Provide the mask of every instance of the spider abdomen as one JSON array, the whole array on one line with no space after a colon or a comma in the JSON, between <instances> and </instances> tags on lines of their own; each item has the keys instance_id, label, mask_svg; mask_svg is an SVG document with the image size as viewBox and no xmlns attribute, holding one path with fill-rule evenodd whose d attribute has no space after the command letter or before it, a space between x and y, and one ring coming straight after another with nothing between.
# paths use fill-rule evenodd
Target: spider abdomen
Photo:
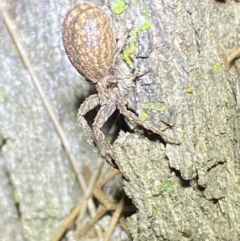
<instances>
[{"instance_id":1,"label":"spider abdomen","mask_svg":"<svg viewBox=\"0 0 240 241\"><path fill-rule=\"evenodd\" d=\"M73 66L85 77L95 83L96 83L105 76L110 70L116 46L116 43L111 23L110 17L100 8L94 4L85 2L71 9L67 14L64 21L62 29L63 35L63 42L65 50Z\"/></svg>"}]
</instances>

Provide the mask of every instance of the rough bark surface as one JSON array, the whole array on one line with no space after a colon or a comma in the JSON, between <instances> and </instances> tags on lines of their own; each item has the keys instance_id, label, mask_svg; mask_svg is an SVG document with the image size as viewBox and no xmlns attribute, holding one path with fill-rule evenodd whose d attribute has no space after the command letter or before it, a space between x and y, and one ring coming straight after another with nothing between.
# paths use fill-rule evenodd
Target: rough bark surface
<instances>
[{"instance_id":1,"label":"rough bark surface","mask_svg":"<svg viewBox=\"0 0 240 241\"><path fill-rule=\"evenodd\" d=\"M240 240L240 228L238 220L240 215L239 196L239 78L240 60L236 61L230 67L227 62L227 54L240 45L239 25L240 4L235 1L218 2L214 1L139 1L138 8L151 13L151 27L148 31L152 37L153 47L146 61L150 69L151 81L147 81L143 78L137 83L133 97L129 99L129 106L141 116L143 112L149 123L165 130L170 135L180 140L180 145L168 144L156 139L143 137L141 132L131 134L122 132L115 143L115 151L123 170L129 178L130 182L124 181L125 191L132 199L138 210L136 214L129 219L129 225L135 240Z\"/></svg>"},{"instance_id":2,"label":"rough bark surface","mask_svg":"<svg viewBox=\"0 0 240 241\"><path fill-rule=\"evenodd\" d=\"M156 128L166 131L171 136L181 141L180 145L169 144L157 136L137 128L133 123L129 123L135 133L120 133L114 147L122 168L129 178L129 182L124 181L125 191L132 199L138 210L129 220L129 226L135 240L240 240L240 228L238 220L240 215L239 196L240 191L239 168L239 151L240 131L239 106L240 98L239 83L240 59L228 66L225 55L240 45L240 3L236 1L223 1L205 0L201 1L157 0L129 1L125 11L119 15L112 14L116 37L120 38L131 20L135 19L137 27L150 21L150 28L144 27L137 33L138 39L129 37L128 46L133 42L137 46L138 52L133 58L132 66L137 70L150 69L148 73L131 85L122 84L122 89L131 93L127 106ZM81 195L75 176L64 150L39 96L0 15L0 70L1 74L0 87L0 168L0 240L9 241L37 240L49 241ZM95 155L78 128L76 116L76 101L88 88L68 61L62 46L61 35L61 27L63 19L68 9L79 2L63 0L14 1L4 0L0 3L10 14L15 30L48 97L66 132L80 166L84 163L89 163L94 169ZM128 73L129 69L119 57L116 71ZM189 87L195 88L192 93L186 93ZM73 236L69 235L65 240L75 240Z\"/></svg>"}]
</instances>

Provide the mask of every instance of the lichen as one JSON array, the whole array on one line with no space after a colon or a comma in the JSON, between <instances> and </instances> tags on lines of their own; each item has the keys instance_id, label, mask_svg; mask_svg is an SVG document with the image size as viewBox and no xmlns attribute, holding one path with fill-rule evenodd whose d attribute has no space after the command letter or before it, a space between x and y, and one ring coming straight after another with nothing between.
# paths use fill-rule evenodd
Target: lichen
<instances>
[{"instance_id":1,"label":"lichen","mask_svg":"<svg viewBox=\"0 0 240 241\"><path fill-rule=\"evenodd\" d=\"M140 119L144 121L147 119L148 119L149 116L148 115L146 112L142 112L140 115Z\"/></svg>"},{"instance_id":2,"label":"lichen","mask_svg":"<svg viewBox=\"0 0 240 241\"><path fill-rule=\"evenodd\" d=\"M141 14L146 20L150 20L151 18L151 13L145 10L144 9L141 13Z\"/></svg>"},{"instance_id":3,"label":"lichen","mask_svg":"<svg viewBox=\"0 0 240 241\"><path fill-rule=\"evenodd\" d=\"M221 72L221 65L217 63L218 64L214 64L213 69L215 73L217 73Z\"/></svg>"},{"instance_id":4,"label":"lichen","mask_svg":"<svg viewBox=\"0 0 240 241\"><path fill-rule=\"evenodd\" d=\"M116 0L112 2L111 1L110 7L111 11L116 14L121 14L124 10L125 12L126 6L126 2L123 0Z\"/></svg>"},{"instance_id":5,"label":"lichen","mask_svg":"<svg viewBox=\"0 0 240 241\"><path fill-rule=\"evenodd\" d=\"M146 30L150 28L151 26L151 22L149 21L144 22L141 26L140 29L141 30Z\"/></svg>"},{"instance_id":6,"label":"lichen","mask_svg":"<svg viewBox=\"0 0 240 241\"><path fill-rule=\"evenodd\" d=\"M132 56L133 54L137 54L138 53L138 49L136 45L136 41L132 41L134 42L131 42L127 49L126 48L123 52L123 57L124 61L128 64L126 65L132 66L133 64L133 60Z\"/></svg>"},{"instance_id":7,"label":"lichen","mask_svg":"<svg viewBox=\"0 0 240 241\"><path fill-rule=\"evenodd\" d=\"M160 103L157 107L157 110L160 111L164 111L166 109L166 105Z\"/></svg>"},{"instance_id":8,"label":"lichen","mask_svg":"<svg viewBox=\"0 0 240 241\"><path fill-rule=\"evenodd\" d=\"M164 191L168 192L169 193L173 191L174 191L174 182L170 181L168 181L163 184Z\"/></svg>"},{"instance_id":9,"label":"lichen","mask_svg":"<svg viewBox=\"0 0 240 241\"><path fill-rule=\"evenodd\" d=\"M20 200L20 199L18 191L15 189L14 188L13 195L13 199L17 204Z\"/></svg>"},{"instance_id":10,"label":"lichen","mask_svg":"<svg viewBox=\"0 0 240 241\"><path fill-rule=\"evenodd\" d=\"M155 108L154 107L155 104L152 102L145 102L141 104L142 108L149 109Z\"/></svg>"},{"instance_id":11,"label":"lichen","mask_svg":"<svg viewBox=\"0 0 240 241\"><path fill-rule=\"evenodd\" d=\"M182 129L179 129L178 133L182 136L184 136L186 133L186 131Z\"/></svg>"},{"instance_id":12,"label":"lichen","mask_svg":"<svg viewBox=\"0 0 240 241\"><path fill-rule=\"evenodd\" d=\"M145 102L141 104L142 108L147 109L153 109L159 111L164 111L166 109L166 105L165 105L161 103Z\"/></svg>"},{"instance_id":13,"label":"lichen","mask_svg":"<svg viewBox=\"0 0 240 241\"><path fill-rule=\"evenodd\" d=\"M132 67L133 65L133 55L138 54L139 50L137 44L137 39L139 32L139 31L143 31L149 29L151 26L151 22L149 21L150 15L151 17L150 13L146 12L143 12L142 14L144 17L146 21L139 27L134 28L131 33L131 36L129 40L130 42L128 46L123 52L123 58L125 62L126 62L128 66Z\"/></svg>"}]
</instances>

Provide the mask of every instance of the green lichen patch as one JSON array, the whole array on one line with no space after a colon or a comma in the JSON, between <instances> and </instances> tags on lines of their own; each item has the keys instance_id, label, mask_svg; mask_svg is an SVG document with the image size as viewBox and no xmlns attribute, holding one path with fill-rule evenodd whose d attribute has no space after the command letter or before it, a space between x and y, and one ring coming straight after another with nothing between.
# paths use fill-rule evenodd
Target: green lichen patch
<instances>
[{"instance_id":1,"label":"green lichen patch","mask_svg":"<svg viewBox=\"0 0 240 241\"><path fill-rule=\"evenodd\" d=\"M144 22L140 27L140 30L143 30L141 31L149 29L151 26L151 22L149 21Z\"/></svg>"},{"instance_id":2,"label":"green lichen patch","mask_svg":"<svg viewBox=\"0 0 240 241\"><path fill-rule=\"evenodd\" d=\"M163 184L164 191L168 192L169 193L173 191L174 191L174 182L170 181L168 181Z\"/></svg>"},{"instance_id":3,"label":"green lichen patch","mask_svg":"<svg viewBox=\"0 0 240 241\"><path fill-rule=\"evenodd\" d=\"M159 180L155 180L153 185L152 187L152 191L153 195L157 196L158 195L166 193L168 194L174 191L174 182L172 181L168 181L162 182Z\"/></svg>"},{"instance_id":4,"label":"green lichen patch","mask_svg":"<svg viewBox=\"0 0 240 241\"><path fill-rule=\"evenodd\" d=\"M145 102L141 104L142 108L147 109L151 109L149 110L153 109L159 111L164 111L166 109L166 105L165 105L161 103Z\"/></svg>"},{"instance_id":5,"label":"green lichen patch","mask_svg":"<svg viewBox=\"0 0 240 241\"><path fill-rule=\"evenodd\" d=\"M138 53L138 49L136 45L136 42L131 42L127 49L126 48L123 52L123 57L124 61L128 64L126 65L132 66L133 64L133 60L132 56L133 54L137 54Z\"/></svg>"},{"instance_id":6,"label":"green lichen patch","mask_svg":"<svg viewBox=\"0 0 240 241\"><path fill-rule=\"evenodd\" d=\"M149 109L153 109L155 105L155 103L151 102L145 102L141 104L142 108Z\"/></svg>"},{"instance_id":7,"label":"green lichen patch","mask_svg":"<svg viewBox=\"0 0 240 241\"><path fill-rule=\"evenodd\" d=\"M114 0L116 1L112 1L110 5L110 8L112 12L116 14L121 14L124 10L125 12L126 6L126 2L123 0Z\"/></svg>"},{"instance_id":8,"label":"green lichen patch","mask_svg":"<svg viewBox=\"0 0 240 241\"><path fill-rule=\"evenodd\" d=\"M20 200L20 199L18 191L15 189L14 188L13 195L13 199L17 204Z\"/></svg>"},{"instance_id":9,"label":"green lichen patch","mask_svg":"<svg viewBox=\"0 0 240 241\"><path fill-rule=\"evenodd\" d=\"M217 73L221 72L221 65L217 63L218 64L214 64L213 69L215 73Z\"/></svg>"},{"instance_id":10,"label":"green lichen patch","mask_svg":"<svg viewBox=\"0 0 240 241\"><path fill-rule=\"evenodd\" d=\"M178 133L182 136L184 136L186 133L186 131L182 129L179 129Z\"/></svg>"},{"instance_id":11,"label":"green lichen patch","mask_svg":"<svg viewBox=\"0 0 240 241\"><path fill-rule=\"evenodd\" d=\"M146 112L142 112L140 115L140 119L144 121L148 119L149 116L148 115Z\"/></svg>"},{"instance_id":12,"label":"green lichen patch","mask_svg":"<svg viewBox=\"0 0 240 241\"><path fill-rule=\"evenodd\" d=\"M151 13L145 10L144 9L141 13L141 14L146 20L150 20L151 18Z\"/></svg>"},{"instance_id":13,"label":"green lichen patch","mask_svg":"<svg viewBox=\"0 0 240 241\"><path fill-rule=\"evenodd\" d=\"M166 109L166 105L165 105L161 103L157 105L157 110L160 111L164 111Z\"/></svg>"},{"instance_id":14,"label":"green lichen patch","mask_svg":"<svg viewBox=\"0 0 240 241\"><path fill-rule=\"evenodd\" d=\"M145 21L140 27L140 30L144 31L145 30L149 29L151 26L151 20L150 22L151 18L151 13L147 11L143 11L142 10L141 15L144 17Z\"/></svg>"},{"instance_id":15,"label":"green lichen patch","mask_svg":"<svg viewBox=\"0 0 240 241\"><path fill-rule=\"evenodd\" d=\"M139 31L143 31L149 29L151 26L151 22L149 21L150 15L146 12L145 11L145 15L143 15L146 20L143 24L139 27L134 28L131 32L131 36L129 39L129 44L127 48L123 51L123 58L125 62L126 62L128 66L133 67L133 56L137 54L138 54L139 50L137 44L137 40L139 32ZM117 0L119 1L121 0Z\"/></svg>"}]
</instances>

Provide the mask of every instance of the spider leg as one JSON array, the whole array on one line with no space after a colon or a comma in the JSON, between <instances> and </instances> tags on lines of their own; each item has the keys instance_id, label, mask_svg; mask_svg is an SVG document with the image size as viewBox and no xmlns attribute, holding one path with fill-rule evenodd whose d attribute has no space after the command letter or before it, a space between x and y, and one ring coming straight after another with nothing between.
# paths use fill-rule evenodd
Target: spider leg
<instances>
[{"instance_id":1,"label":"spider leg","mask_svg":"<svg viewBox=\"0 0 240 241\"><path fill-rule=\"evenodd\" d=\"M117 44L117 49L116 47L115 52L113 58L112 64L114 67L115 63L117 56L119 56L120 53L123 47L123 46L126 42L126 40L130 33L133 28L135 22L133 19L127 26L127 27L124 34L123 35L119 40Z\"/></svg>"},{"instance_id":2,"label":"spider leg","mask_svg":"<svg viewBox=\"0 0 240 241\"><path fill-rule=\"evenodd\" d=\"M78 118L79 126L82 127L83 130L87 137L87 142L88 140L89 144L96 147L96 143L93 141L96 140L92 130L84 117L84 115L88 112L93 109L101 103L97 94L94 94L87 98L81 105L78 111L77 118Z\"/></svg>"},{"instance_id":3,"label":"spider leg","mask_svg":"<svg viewBox=\"0 0 240 241\"><path fill-rule=\"evenodd\" d=\"M93 133L97 141L99 141L106 149L106 153L110 155L113 159L113 154L112 147L110 143L106 138L101 129L102 128L104 124L113 113L116 109L116 105L113 103L109 104L107 104L101 107L94 120L93 127Z\"/></svg>"},{"instance_id":4,"label":"spider leg","mask_svg":"<svg viewBox=\"0 0 240 241\"><path fill-rule=\"evenodd\" d=\"M163 131L162 131L155 127L151 125L145 120L141 120L139 117L129 110L128 110L126 106L122 104L120 104L117 106L121 114L122 114L131 120L132 120L141 126L142 126L146 129L150 130L157 134L159 134L166 143L169 143L178 145L181 143L178 139L171 136Z\"/></svg>"},{"instance_id":5,"label":"spider leg","mask_svg":"<svg viewBox=\"0 0 240 241\"><path fill-rule=\"evenodd\" d=\"M126 180L130 180L119 164L118 160L115 158L112 145L110 143L106 138L101 129L104 124L113 113L116 109L116 107L115 103L110 103L112 104L107 104L101 107L96 117L95 118L93 125L93 132L96 138L106 149L106 153L110 156L113 161L111 164L116 168L118 168L120 172Z\"/></svg>"}]
</instances>

